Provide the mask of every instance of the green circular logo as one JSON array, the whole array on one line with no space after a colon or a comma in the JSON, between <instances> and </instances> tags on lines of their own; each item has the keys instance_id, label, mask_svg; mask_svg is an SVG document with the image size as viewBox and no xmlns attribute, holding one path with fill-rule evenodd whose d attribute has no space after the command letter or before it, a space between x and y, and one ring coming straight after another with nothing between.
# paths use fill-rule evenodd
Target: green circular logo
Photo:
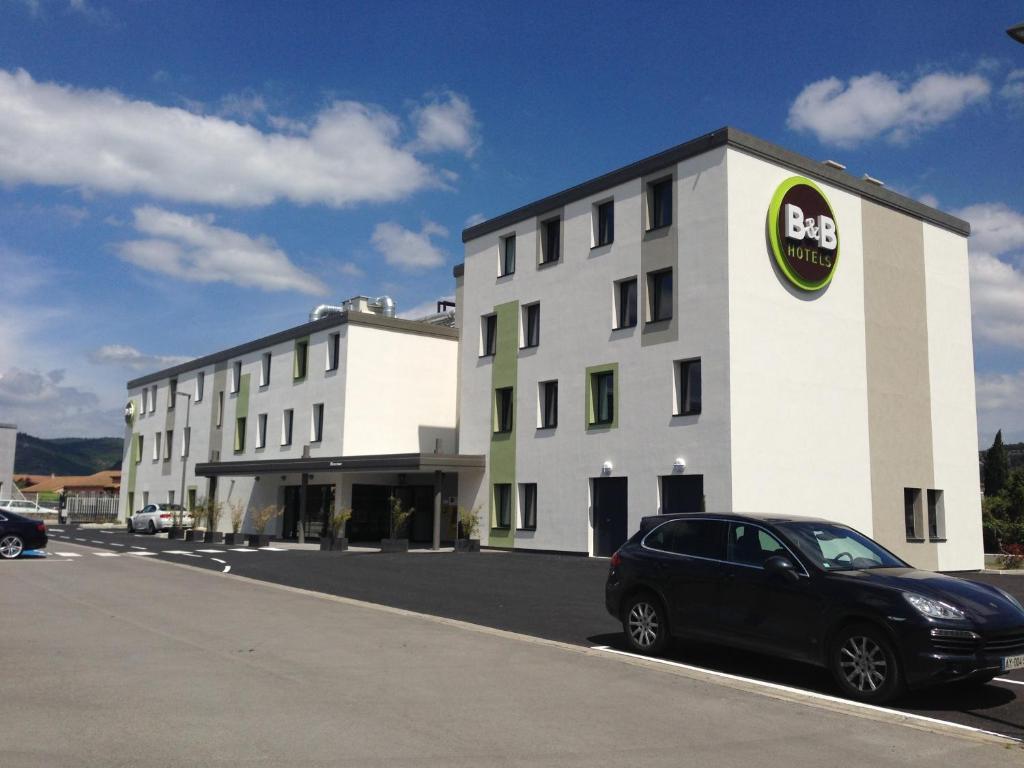
<instances>
[{"instance_id":1,"label":"green circular logo","mask_svg":"<svg viewBox=\"0 0 1024 768\"><path fill-rule=\"evenodd\" d=\"M132 426L134 422L136 413L136 408L134 400L129 400L124 407L124 418L127 425Z\"/></svg>"},{"instance_id":2,"label":"green circular logo","mask_svg":"<svg viewBox=\"0 0 1024 768\"><path fill-rule=\"evenodd\" d=\"M831 280L839 262L839 232L834 213L825 195L815 183L805 177L791 177L782 183L775 192L769 209L768 220L769 239L775 260L782 272L793 285L805 291L814 291L824 288Z\"/></svg>"}]
</instances>

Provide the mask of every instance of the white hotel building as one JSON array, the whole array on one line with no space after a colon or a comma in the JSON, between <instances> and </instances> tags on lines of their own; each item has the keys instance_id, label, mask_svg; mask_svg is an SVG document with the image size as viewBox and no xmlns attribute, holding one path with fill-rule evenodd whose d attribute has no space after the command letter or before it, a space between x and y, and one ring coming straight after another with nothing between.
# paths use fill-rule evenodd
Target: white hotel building
<instances>
[{"instance_id":1,"label":"white hotel building","mask_svg":"<svg viewBox=\"0 0 1024 768\"><path fill-rule=\"evenodd\" d=\"M252 507L269 501L286 504L304 474L321 487L320 503L378 508L383 490L418 484L421 506L430 488L437 508L454 503L481 510L484 546L609 555L646 515L675 511L741 511L824 517L849 523L920 567L954 570L982 567L982 552L966 222L847 174L837 164L812 161L727 127L465 230L465 261L455 269L458 330L349 311L128 384L138 405L155 386L158 400L128 430L123 503L134 508L174 492L180 439L169 459L153 458L155 433L172 431L183 402L168 416L166 391L175 377L179 391L193 392L200 369L206 373L206 420L189 448L201 477L215 478L217 498L239 495ZM304 380L292 376L296 340L308 336L309 372ZM294 429L313 432L279 447L282 412L294 411ZM332 377L328 360L331 333L341 333L341 361ZM273 359L270 387L258 387L261 361L269 349ZM247 441L237 452L232 432L244 412ZM233 377L239 362L249 379L244 397ZM315 441L316 403L323 403L323 438ZM211 492L188 464L186 485ZM257 448L264 413L273 442ZM142 457L130 451L142 436ZM399 366L391 345L402 346Z\"/></svg>"}]
</instances>

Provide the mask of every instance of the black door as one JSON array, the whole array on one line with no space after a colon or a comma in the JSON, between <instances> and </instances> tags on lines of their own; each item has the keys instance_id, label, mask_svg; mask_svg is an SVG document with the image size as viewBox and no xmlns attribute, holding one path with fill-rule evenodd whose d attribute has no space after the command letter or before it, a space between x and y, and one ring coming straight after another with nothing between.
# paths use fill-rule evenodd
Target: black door
<instances>
[{"instance_id":1,"label":"black door","mask_svg":"<svg viewBox=\"0 0 1024 768\"><path fill-rule=\"evenodd\" d=\"M611 556L627 539L628 508L627 503L627 478L592 478L593 512L595 535L595 555L600 556Z\"/></svg>"},{"instance_id":2,"label":"black door","mask_svg":"<svg viewBox=\"0 0 1024 768\"><path fill-rule=\"evenodd\" d=\"M308 539L320 537L325 529L334 501L334 485L307 485L304 537ZM286 539L297 539L300 517L300 508L301 487L292 485L284 488L284 511L282 523L282 537Z\"/></svg>"},{"instance_id":3,"label":"black door","mask_svg":"<svg viewBox=\"0 0 1024 768\"><path fill-rule=\"evenodd\" d=\"M719 615L725 632L735 641L793 658L814 659L820 651L816 645L824 604L808 577L803 577L794 583L763 569L764 560L775 555L781 555L793 560L793 556L771 533L755 525L732 523L729 529L727 545L728 570L722 582L719 604Z\"/></svg>"},{"instance_id":4,"label":"black door","mask_svg":"<svg viewBox=\"0 0 1024 768\"><path fill-rule=\"evenodd\" d=\"M703 475L669 475L661 477L662 505L661 511L663 514L678 513L700 512L704 511Z\"/></svg>"}]
</instances>

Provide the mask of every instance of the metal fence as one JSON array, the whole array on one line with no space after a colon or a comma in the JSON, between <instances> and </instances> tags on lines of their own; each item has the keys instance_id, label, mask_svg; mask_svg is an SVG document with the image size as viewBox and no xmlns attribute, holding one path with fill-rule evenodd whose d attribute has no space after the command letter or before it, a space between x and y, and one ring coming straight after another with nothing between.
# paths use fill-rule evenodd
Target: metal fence
<instances>
[{"instance_id":1,"label":"metal fence","mask_svg":"<svg viewBox=\"0 0 1024 768\"><path fill-rule=\"evenodd\" d=\"M119 505L119 498L111 496L89 495L85 496L67 496L65 502L65 512L70 523L94 522L113 522L118 519Z\"/></svg>"}]
</instances>

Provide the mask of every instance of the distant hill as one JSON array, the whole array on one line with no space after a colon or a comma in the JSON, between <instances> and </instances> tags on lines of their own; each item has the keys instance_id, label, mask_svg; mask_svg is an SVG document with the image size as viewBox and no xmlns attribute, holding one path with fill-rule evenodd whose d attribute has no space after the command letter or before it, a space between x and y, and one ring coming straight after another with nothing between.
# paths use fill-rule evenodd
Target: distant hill
<instances>
[{"instance_id":1,"label":"distant hill","mask_svg":"<svg viewBox=\"0 0 1024 768\"><path fill-rule=\"evenodd\" d=\"M123 438L66 438L42 439L23 433L18 433L15 454L15 474L60 475L90 475L96 472L111 469L121 469Z\"/></svg>"}]
</instances>

